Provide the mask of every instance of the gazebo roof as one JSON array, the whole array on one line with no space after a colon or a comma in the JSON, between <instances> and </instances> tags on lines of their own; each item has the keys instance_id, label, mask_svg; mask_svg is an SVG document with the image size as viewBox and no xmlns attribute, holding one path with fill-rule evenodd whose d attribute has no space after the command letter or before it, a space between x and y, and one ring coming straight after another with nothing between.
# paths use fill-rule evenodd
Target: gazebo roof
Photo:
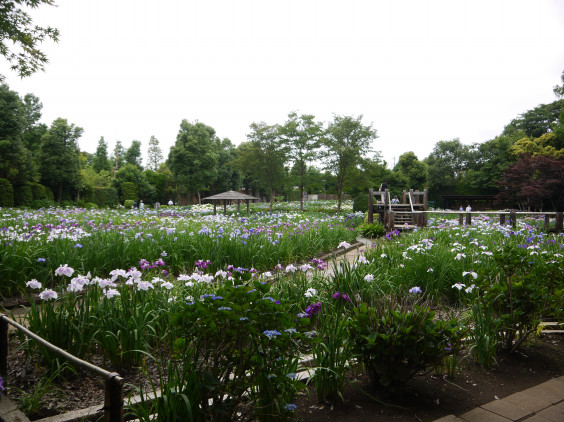
<instances>
[{"instance_id":1,"label":"gazebo roof","mask_svg":"<svg viewBox=\"0 0 564 422\"><path fill-rule=\"evenodd\" d=\"M229 191L203 198L203 200L217 201L224 200L261 200L259 198L234 191Z\"/></svg>"}]
</instances>

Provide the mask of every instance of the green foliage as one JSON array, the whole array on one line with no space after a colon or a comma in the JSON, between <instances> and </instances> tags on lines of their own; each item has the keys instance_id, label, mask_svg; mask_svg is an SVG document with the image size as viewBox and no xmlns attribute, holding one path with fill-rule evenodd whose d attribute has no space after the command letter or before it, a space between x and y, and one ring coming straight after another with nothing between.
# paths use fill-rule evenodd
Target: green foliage
<instances>
[{"instance_id":1,"label":"green foliage","mask_svg":"<svg viewBox=\"0 0 564 422\"><path fill-rule=\"evenodd\" d=\"M251 132L247 136L249 141L241 143L237 149L237 157L234 163L235 167L243 173L247 179L256 180L264 185L268 187L270 199L270 212L272 209L276 188L283 184L286 175L284 166L287 158L288 148L284 145L279 137L279 129L278 125L270 125L263 122L250 124Z\"/></svg>"},{"instance_id":2,"label":"green foliage","mask_svg":"<svg viewBox=\"0 0 564 422\"><path fill-rule=\"evenodd\" d=\"M55 5L54 0L21 0L3 2L2 6L0 22L0 52L10 64L10 68L18 74L21 78L27 77L40 70L44 70L44 66L48 61L47 57L39 48L39 44L45 40L50 39L56 42L59 38L59 32L56 28L38 26L32 24L32 20L25 8L21 8L17 7L23 5L27 8L35 8L42 4ZM16 52L9 51L13 46L17 46ZM6 77L0 74L0 82Z\"/></svg>"},{"instance_id":3,"label":"green foliage","mask_svg":"<svg viewBox=\"0 0 564 422\"><path fill-rule=\"evenodd\" d=\"M32 191L33 196L33 200L40 200L45 199L53 201L53 194L51 190L47 187L38 183L35 183L35 182L30 184Z\"/></svg>"},{"instance_id":4,"label":"green foliage","mask_svg":"<svg viewBox=\"0 0 564 422\"><path fill-rule=\"evenodd\" d=\"M315 367L315 372L312 381L316 388L317 397L319 402L331 401L329 402L344 401L343 391L347 381L346 374L350 367L350 360L352 359L351 344L349 340L348 323L348 317L342 314L340 309L330 311L329 306L324 306L318 317L310 317L317 318L318 336L313 339L312 346L312 351Z\"/></svg>"},{"instance_id":5,"label":"green foliage","mask_svg":"<svg viewBox=\"0 0 564 422\"><path fill-rule=\"evenodd\" d=\"M371 144L373 140L377 138L377 131L373 129L372 124L366 126L362 124L362 114L356 118L349 116L335 116L333 122L329 123L327 131L327 136L323 140L326 150L323 154L323 161L326 169L336 174L337 180L338 210L340 211L342 193L345 186L349 181L351 176L351 172L359 163L362 157L371 151Z\"/></svg>"},{"instance_id":6,"label":"green foliage","mask_svg":"<svg viewBox=\"0 0 564 422\"><path fill-rule=\"evenodd\" d=\"M78 140L82 134L83 129L75 126L73 123L69 125L66 119L59 118L55 120L47 132L43 137L43 141L40 152L40 163L41 179L52 188L57 190L57 201L60 202L63 198L63 189L67 192L76 185L78 180L80 167Z\"/></svg>"},{"instance_id":7,"label":"green foliage","mask_svg":"<svg viewBox=\"0 0 564 422\"><path fill-rule=\"evenodd\" d=\"M94 188L92 194L92 198L91 202L95 204L100 207L116 207L119 203L119 199L117 191L115 188L111 188Z\"/></svg>"},{"instance_id":8,"label":"green foliage","mask_svg":"<svg viewBox=\"0 0 564 422\"><path fill-rule=\"evenodd\" d=\"M200 122L190 123L186 120L181 121L180 128L175 145L170 150L168 161L169 166L177 181L182 184L187 192L194 193L206 189L216 179L217 175L218 152L217 147L217 137L214 129Z\"/></svg>"},{"instance_id":9,"label":"green foliage","mask_svg":"<svg viewBox=\"0 0 564 422\"><path fill-rule=\"evenodd\" d=\"M33 192L32 188L29 184L25 184L18 187L15 192L15 205L20 206L29 207L33 200Z\"/></svg>"},{"instance_id":10,"label":"green foliage","mask_svg":"<svg viewBox=\"0 0 564 422\"><path fill-rule=\"evenodd\" d=\"M193 364L194 359L189 349L179 360L169 360L166 371L162 367L159 359L151 358L156 361L159 376L157 384L149 372L141 374L149 379L153 395L159 399L153 400L140 388L141 403L133 408L132 412L140 422L188 422L205 420L204 413L200 411L199 406L208 386L198 376Z\"/></svg>"},{"instance_id":11,"label":"green foliage","mask_svg":"<svg viewBox=\"0 0 564 422\"><path fill-rule=\"evenodd\" d=\"M496 319L493 309L496 299L490 300L489 303L483 303L478 293L478 289L476 288L477 297L472 304L472 314L474 325L470 335L472 346L471 344L470 351L482 368L489 368L497 363L496 358L499 341L498 335L499 331L499 323Z\"/></svg>"},{"instance_id":12,"label":"green foliage","mask_svg":"<svg viewBox=\"0 0 564 422\"><path fill-rule=\"evenodd\" d=\"M444 358L457 352L455 345L459 344L464 332L456 318L448 321L435 320L435 314L427 307L415 306L411 309L392 300L375 308L370 308L364 303L355 309L350 325L351 333L352 350L363 364L369 375L376 384L387 389L394 390L404 384L417 373L442 365Z\"/></svg>"},{"instance_id":13,"label":"green foliage","mask_svg":"<svg viewBox=\"0 0 564 422\"><path fill-rule=\"evenodd\" d=\"M552 131L552 126L558 122L558 117L561 111L564 107L564 99L560 99L548 104L541 104L533 109L527 111L523 113L517 118L512 121L509 125L519 130L523 130L528 137L538 138L544 134Z\"/></svg>"},{"instance_id":14,"label":"green foliage","mask_svg":"<svg viewBox=\"0 0 564 422\"><path fill-rule=\"evenodd\" d=\"M122 200L137 200L139 196L137 192L138 192L137 188L135 184L131 182L124 182L122 183L121 184L121 190L122 194L121 196Z\"/></svg>"},{"instance_id":15,"label":"green foliage","mask_svg":"<svg viewBox=\"0 0 564 422\"><path fill-rule=\"evenodd\" d=\"M503 348L510 351L515 351L536 331L539 323L543 317L560 317L564 306L564 269L550 264L542 265L537 265L531 260L530 250L513 245L507 245L493 254L500 272L487 288L483 298L484 306L491 307L497 321L498 337Z\"/></svg>"},{"instance_id":16,"label":"green foliage","mask_svg":"<svg viewBox=\"0 0 564 422\"><path fill-rule=\"evenodd\" d=\"M55 207L57 204L51 199L36 199L38 200L34 200L31 204L31 208L37 209Z\"/></svg>"},{"instance_id":17,"label":"green foliage","mask_svg":"<svg viewBox=\"0 0 564 422\"><path fill-rule=\"evenodd\" d=\"M353 196L353 212L365 212L365 214L368 210L368 193L366 192L360 192Z\"/></svg>"},{"instance_id":18,"label":"green foliage","mask_svg":"<svg viewBox=\"0 0 564 422\"><path fill-rule=\"evenodd\" d=\"M207 387L199 405L208 420L231 420L235 408L243 404L243 396L248 393L248 401L254 405L254 416L263 421L283 420L291 415L284 405L291 403L300 383L294 379L297 368L298 350L305 338L300 332L302 327L296 325L296 317L288 313L288 305L269 296L270 285L252 279L251 273L234 271L234 280L225 280L218 288L215 294L205 295L198 300L188 303L183 313L175 316L171 322L184 332L175 342L176 349L182 356L187 349L193 352L191 363L203 384ZM310 320L303 318L298 321L305 324Z\"/></svg>"},{"instance_id":19,"label":"green foliage","mask_svg":"<svg viewBox=\"0 0 564 422\"><path fill-rule=\"evenodd\" d=\"M427 186L427 182L429 175L428 165L424 161L419 161L416 155L410 151L401 155L394 169L396 171L402 175L407 181L407 188L410 189L420 190Z\"/></svg>"},{"instance_id":20,"label":"green foliage","mask_svg":"<svg viewBox=\"0 0 564 422\"><path fill-rule=\"evenodd\" d=\"M142 164L141 141L133 140L132 143L125 153L124 159L126 164L137 166L142 171Z\"/></svg>"},{"instance_id":21,"label":"green foliage","mask_svg":"<svg viewBox=\"0 0 564 422\"><path fill-rule=\"evenodd\" d=\"M125 200L123 206L124 204L124 208L129 209L133 208L134 200L128 199L129 200Z\"/></svg>"},{"instance_id":22,"label":"green foliage","mask_svg":"<svg viewBox=\"0 0 564 422\"><path fill-rule=\"evenodd\" d=\"M111 163L108 157L108 146L103 137L101 137L99 141L92 165L93 170L98 173L103 171L111 172Z\"/></svg>"},{"instance_id":23,"label":"green foliage","mask_svg":"<svg viewBox=\"0 0 564 422\"><path fill-rule=\"evenodd\" d=\"M19 400L18 405L19 410L20 410L27 415L33 418L39 411L41 402L47 394L52 394L54 391L58 393L58 387L56 387L55 382L58 377L69 370L68 364L64 363L62 366L51 374L40 378L35 385L34 392L22 394Z\"/></svg>"},{"instance_id":24,"label":"green foliage","mask_svg":"<svg viewBox=\"0 0 564 422\"><path fill-rule=\"evenodd\" d=\"M13 188L10 182L6 179L0 178L0 207L14 207L14 195Z\"/></svg>"},{"instance_id":25,"label":"green foliage","mask_svg":"<svg viewBox=\"0 0 564 422\"><path fill-rule=\"evenodd\" d=\"M383 224L379 222L375 222L373 223L363 223L356 228L357 232L361 234L363 237L370 238L375 238L383 236L386 234L386 230Z\"/></svg>"}]
</instances>

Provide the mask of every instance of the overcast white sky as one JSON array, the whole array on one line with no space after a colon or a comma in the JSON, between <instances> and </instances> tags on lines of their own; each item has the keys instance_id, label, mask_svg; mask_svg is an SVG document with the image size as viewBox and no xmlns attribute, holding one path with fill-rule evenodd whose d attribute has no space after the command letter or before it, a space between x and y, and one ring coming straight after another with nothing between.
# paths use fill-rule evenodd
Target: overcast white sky
<instances>
[{"instance_id":1,"label":"overcast white sky","mask_svg":"<svg viewBox=\"0 0 564 422\"><path fill-rule=\"evenodd\" d=\"M30 12L36 24L55 26L61 31L61 42L42 44L50 60L45 72L21 80L1 61L0 68L11 88L22 96L30 92L38 96L44 105L42 121L48 125L59 116L85 129L79 142L82 150L94 152L101 135L112 149L118 139L128 148L132 140L141 140L145 159L150 135L158 137L165 156L175 141L181 120L198 121L214 127L218 136L238 144L246 139L251 122L283 123L290 111L313 114L321 121L331 121L333 114L363 116L364 123L372 123L379 136L373 146L391 165L403 152L412 151L422 160L430 153L437 141L458 138L464 143L483 142L501 133L505 124L524 111L556 99L552 91L564 69L564 1L560 0L345 0L200 0L56 0L58 7L43 6Z\"/></svg>"}]
</instances>

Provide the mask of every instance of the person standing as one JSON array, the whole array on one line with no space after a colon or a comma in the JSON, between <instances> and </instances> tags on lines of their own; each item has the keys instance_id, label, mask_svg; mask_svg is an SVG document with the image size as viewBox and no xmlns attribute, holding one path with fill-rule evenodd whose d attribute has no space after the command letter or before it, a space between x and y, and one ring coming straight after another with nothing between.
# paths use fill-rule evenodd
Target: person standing
<instances>
[{"instance_id":1,"label":"person standing","mask_svg":"<svg viewBox=\"0 0 564 422\"><path fill-rule=\"evenodd\" d=\"M142 199L141 201L140 199L139 205L139 209L142 210L143 210L145 206Z\"/></svg>"}]
</instances>

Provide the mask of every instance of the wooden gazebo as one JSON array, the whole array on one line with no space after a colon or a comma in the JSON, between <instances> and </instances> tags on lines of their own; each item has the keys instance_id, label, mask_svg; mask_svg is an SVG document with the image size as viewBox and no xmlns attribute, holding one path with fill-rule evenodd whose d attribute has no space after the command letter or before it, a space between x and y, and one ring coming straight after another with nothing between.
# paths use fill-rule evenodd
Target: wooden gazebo
<instances>
[{"instance_id":1,"label":"wooden gazebo","mask_svg":"<svg viewBox=\"0 0 564 422\"><path fill-rule=\"evenodd\" d=\"M242 201L246 202L247 206L247 213L249 213L250 201L259 201L260 198L245 194L233 191L228 191L222 193L210 196L203 199L203 201L212 201L214 208L214 215L216 215L216 210L217 204L223 201L224 213L225 215L226 213L227 202L237 201L237 212L240 212L240 205Z\"/></svg>"}]
</instances>

